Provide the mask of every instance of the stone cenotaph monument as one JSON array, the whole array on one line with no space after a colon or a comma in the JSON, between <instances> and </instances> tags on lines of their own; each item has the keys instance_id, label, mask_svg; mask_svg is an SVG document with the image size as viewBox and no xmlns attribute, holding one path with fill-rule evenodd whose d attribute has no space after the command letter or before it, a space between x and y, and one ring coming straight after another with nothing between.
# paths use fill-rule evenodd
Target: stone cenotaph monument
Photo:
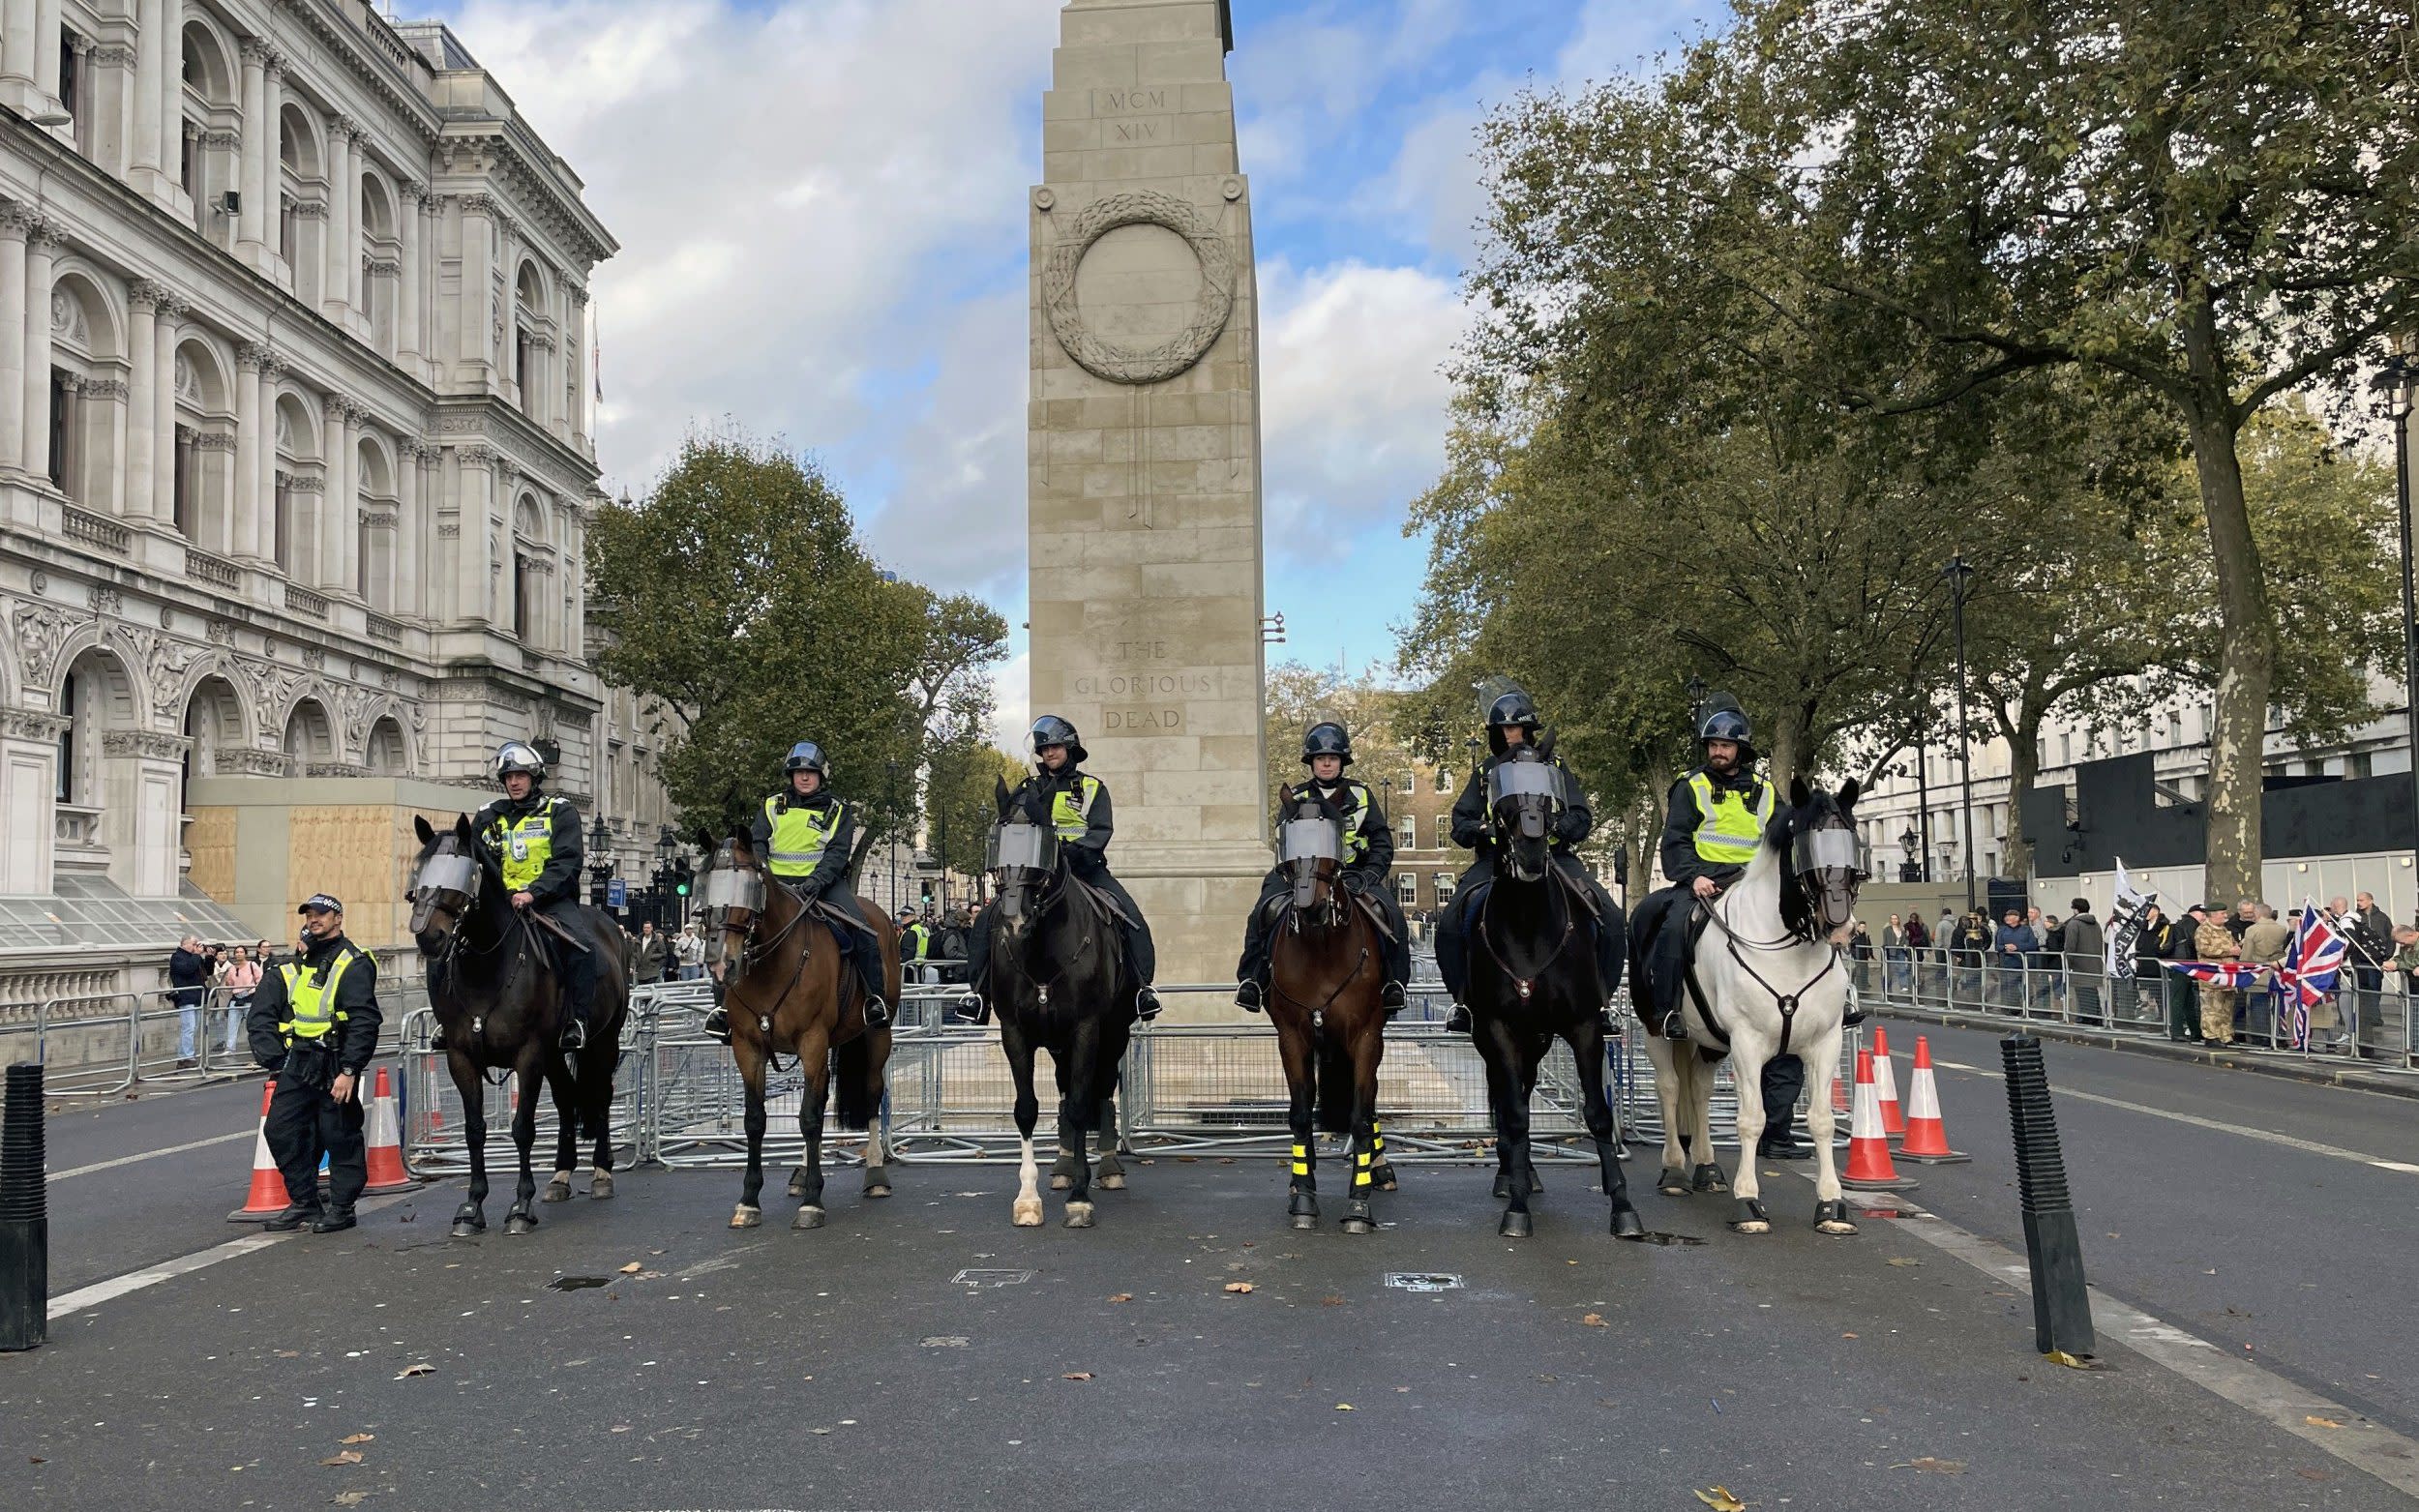
<instances>
[{"instance_id":1,"label":"stone cenotaph monument","mask_svg":"<svg viewBox=\"0 0 2419 1512\"><path fill-rule=\"evenodd\" d=\"M1271 858L1267 828L1257 308L1248 187L1239 172L1231 90L1223 72L1233 31L1226 0L1067 0L1044 113L1044 183L1030 191L1031 306L1029 483L1030 707L1074 721L1116 803L1111 862L1152 923L1163 983L1230 981L1244 918ZM1191 1018L1210 1004L1171 1000L1171 1018Z\"/></svg>"}]
</instances>

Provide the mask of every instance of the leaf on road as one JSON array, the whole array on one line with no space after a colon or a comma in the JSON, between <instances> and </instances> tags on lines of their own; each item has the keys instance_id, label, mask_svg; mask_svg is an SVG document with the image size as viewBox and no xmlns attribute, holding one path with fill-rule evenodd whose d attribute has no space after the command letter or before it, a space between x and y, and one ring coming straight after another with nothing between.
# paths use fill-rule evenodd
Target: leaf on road
<instances>
[{"instance_id":1,"label":"leaf on road","mask_svg":"<svg viewBox=\"0 0 2419 1512\"><path fill-rule=\"evenodd\" d=\"M1583 1316L1580 1320L1583 1326L1594 1327L1603 1327L1608 1326L1605 1319L1598 1314L1592 1312Z\"/></svg>"},{"instance_id":2,"label":"leaf on road","mask_svg":"<svg viewBox=\"0 0 2419 1512\"><path fill-rule=\"evenodd\" d=\"M1093 1373L1087 1371L1063 1373L1060 1379L1072 1381L1089 1381L1094 1379Z\"/></svg>"},{"instance_id":3,"label":"leaf on road","mask_svg":"<svg viewBox=\"0 0 2419 1512\"><path fill-rule=\"evenodd\" d=\"M1694 1491L1695 1497L1717 1512L1745 1512L1748 1504L1736 1497L1726 1487L1717 1485L1708 1489Z\"/></svg>"},{"instance_id":4,"label":"leaf on road","mask_svg":"<svg viewBox=\"0 0 2419 1512\"><path fill-rule=\"evenodd\" d=\"M1229 1282L1224 1285L1224 1291L1228 1293L1242 1294L1250 1293L1256 1290L1255 1284L1247 1282Z\"/></svg>"},{"instance_id":5,"label":"leaf on road","mask_svg":"<svg viewBox=\"0 0 2419 1512\"><path fill-rule=\"evenodd\" d=\"M292 1358L299 1357L300 1350L286 1349L279 1349L274 1351L275 1356L281 1358Z\"/></svg>"},{"instance_id":6,"label":"leaf on road","mask_svg":"<svg viewBox=\"0 0 2419 1512\"><path fill-rule=\"evenodd\" d=\"M1966 1468L1965 1462L1926 1456L1918 1458L1906 1463L1920 1472L1955 1475L1963 1473Z\"/></svg>"},{"instance_id":7,"label":"leaf on road","mask_svg":"<svg viewBox=\"0 0 2419 1512\"><path fill-rule=\"evenodd\" d=\"M1356 1410L1355 1407L1351 1404L1347 1403L1338 1403L1335 1407L1335 1410L1348 1412Z\"/></svg>"},{"instance_id":8,"label":"leaf on road","mask_svg":"<svg viewBox=\"0 0 2419 1512\"><path fill-rule=\"evenodd\" d=\"M2305 1415L2305 1423L2311 1426L2334 1429L2339 1429L2344 1426L2342 1421L2318 1415Z\"/></svg>"},{"instance_id":9,"label":"leaf on road","mask_svg":"<svg viewBox=\"0 0 2419 1512\"><path fill-rule=\"evenodd\" d=\"M348 1507L357 1506L367 1499L373 1494L367 1489L355 1489L340 1493L331 1497L332 1504Z\"/></svg>"},{"instance_id":10,"label":"leaf on road","mask_svg":"<svg viewBox=\"0 0 2419 1512\"><path fill-rule=\"evenodd\" d=\"M610 1434L620 1434L633 1431L633 1425L623 1424L617 1424L611 1427Z\"/></svg>"},{"instance_id":11,"label":"leaf on road","mask_svg":"<svg viewBox=\"0 0 2419 1512\"><path fill-rule=\"evenodd\" d=\"M1860 1335L1854 1332L1842 1332L1841 1338L1849 1340L1856 1340L1860 1338Z\"/></svg>"},{"instance_id":12,"label":"leaf on road","mask_svg":"<svg viewBox=\"0 0 2419 1512\"><path fill-rule=\"evenodd\" d=\"M1111 1295L1107 1300L1111 1303L1120 1304L1131 1302L1133 1298L1133 1294L1129 1292L1121 1292Z\"/></svg>"},{"instance_id":13,"label":"leaf on road","mask_svg":"<svg viewBox=\"0 0 2419 1512\"><path fill-rule=\"evenodd\" d=\"M2046 1358L2065 1367L2077 1370L2095 1370L2099 1368L2096 1361L2062 1350L2053 1349L2046 1352Z\"/></svg>"},{"instance_id":14,"label":"leaf on road","mask_svg":"<svg viewBox=\"0 0 2419 1512\"><path fill-rule=\"evenodd\" d=\"M393 1378L398 1380L418 1377L430 1376L435 1373L434 1365L423 1362L409 1366Z\"/></svg>"},{"instance_id":15,"label":"leaf on road","mask_svg":"<svg viewBox=\"0 0 2419 1512\"><path fill-rule=\"evenodd\" d=\"M619 1273L627 1275L637 1274L644 1268L642 1261L631 1261L619 1268Z\"/></svg>"},{"instance_id":16,"label":"leaf on road","mask_svg":"<svg viewBox=\"0 0 2419 1512\"><path fill-rule=\"evenodd\" d=\"M1329 1307L1345 1305L1346 1299L1340 1295L1327 1295L1320 1298L1320 1305L1324 1307Z\"/></svg>"},{"instance_id":17,"label":"leaf on road","mask_svg":"<svg viewBox=\"0 0 2419 1512\"><path fill-rule=\"evenodd\" d=\"M340 1440L342 1444L350 1445L373 1441L375 1436L368 1433L357 1433L346 1437Z\"/></svg>"},{"instance_id":18,"label":"leaf on road","mask_svg":"<svg viewBox=\"0 0 2419 1512\"><path fill-rule=\"evenodd\" d=\"M319 1464L325 1467L344 1467L363 1463L364 1457L360 1450L340 1450L336 1455L322 1459Z\"/></svg>"}]
</instances>

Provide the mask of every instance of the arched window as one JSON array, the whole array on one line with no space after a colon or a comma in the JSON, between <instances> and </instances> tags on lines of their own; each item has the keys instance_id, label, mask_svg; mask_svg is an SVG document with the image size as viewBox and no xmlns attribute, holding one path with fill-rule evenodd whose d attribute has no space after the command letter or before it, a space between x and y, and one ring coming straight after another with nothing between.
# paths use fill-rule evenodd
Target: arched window
<instances>
[{"instance_id":1,"label":"arched window","mask_svg":"<svg viewBox=\"0 0 2419 1512\"><path fill-rule=\"evenodd\" d=\"M534 262L523 261L517 274L515 287L515 319L514 374L522 409L532 419L544 421L542 401L545 382L541 346L544 329L551 324L547 311L545 286Z\"/></svg>"},{"instance_id":2,"label":"arched window","mask_svg":"<svg viewBox=\"0 0 2419 1512\"><path fill-rule=\"evenodd\" d=\"M47 476L68 497L91 510L117 513L123 473L110 464L126 399L128 367L124 360L115 307L91 275L76 267L62 271L53 282L48 314L51 329L50 429L47 438Z\"/></svg>"},{"instance_id":3,"label":"arched window","mask_svg":"<svg viewBox=\"0 0 2419 1512\"><path fill-rule=\"evenodd\" d=\"M75 804L79 786L77 780L75 727L82 678L72 669L63 681L58 711L64 718L57 739L54 801L60 804Z\"/></svg>"}]
</instances>

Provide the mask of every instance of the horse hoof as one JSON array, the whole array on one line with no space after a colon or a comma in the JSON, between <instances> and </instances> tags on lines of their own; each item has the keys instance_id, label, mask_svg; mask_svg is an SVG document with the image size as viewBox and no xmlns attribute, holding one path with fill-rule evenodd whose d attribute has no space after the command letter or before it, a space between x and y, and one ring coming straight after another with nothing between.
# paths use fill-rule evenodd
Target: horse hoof
<instances>
[{"instance_id":1,"label":"horse hoof","mask_svg":"<svg viewBox=\"0 0 2419 1512\"><path fill-rule=\"evenodd\" d=\"M1019 1199L1012 1204L1012 1224L1016 1227L1040 1227L1043 1222L1043 1205L1039 1199L1026 1200Z\"/></svg>"},{"instance_id":2,"label":"horse hoof","mask_svg":"<svg viewBox=\"0 0 2419 1512\"><path fill-rule=\"evenodd\" d=\"M1610 1229L1612 1235L1618 1238L1631 1240L1644 1240L1646 1230L1639 1215L1634 1208L1624 1205L1614 1210L1611 1215Z\"/></svg>"},{"instance_id":3,"label":"horse hoof","mask_svg":"<svg viewBox=\"0 0 2419 1512\"><path fill-rule=\"evenodd\" d=\"M1377 1190L1392 1192L1398 1189L1398 1179L1394 1169L1389 1165L1381 1165L1373 1169L1371 1175L1372 1184Z\"/></svg>"},{"instance_id":4,"label":"horse hoof","mask_svg":"<svg viewBox=\"0 0 2419 1512\"><path fill-rule=\"evenodd\" d=\"M1064 1226L1069 1229L1091 1229L1094 1225L1093 1206L1089 1202L1069 1202L1066 1206Z\"/></svg>"},{"instance_id":5,"label":"horse hoof","mask_svg":"<svg viewBox=\"0 0 2419 1512\"><path fill-rule=\"evenodd\" d=\"M556 1203L568 1201L571 1196L570 1182L567 1176L557 1175L547 1184L540 1196L540 1201L549 1203Z\"/></svg>"},{"instance_id":6,"label":"horse hoof","mask_svg":"<svg viewBox=\"0 0 2419 1512\"><path fill-rule=\"evenodd\" d=\"M1120 1191L1127 1189L1127 1178L1119 1171L1100 1175L1096 1183L1103 1190Z\"/></svg>"},{"instance_id":7,"label":"horse hoof","mask_svg":"<svg viewBox=\"0 0 2419 1512\"><path fill-rule=\"evenodd\" d=\"M1533 1216L1526 1212L1508 1212L1503 1217L1499 1225L1500 1236L1522 1238L1530 1237L1533 1232Z\"/></svg>"},{"instance_id":8,"label":"horse hoof","mask_svg":"<svg viewBox=\"0 0 2419 1512\"><path fill-rule=\"evenodd\" d=\"M887 1199L892 1196L892 1186L885 1180L881 1181L869 1181L863 1189L863 1196L870 1200Z\"/></svg>"},{"instance_id":9,"label":"horse hoof","mask_svg":"<svg viewBox=\"0 0 2419 1512\"><path fill-rule=\"evenodd\" d=\"M729 1227L736 1230L760 1226L762 1219L761 1208L743 1203L736 1206Z\"/></svg>"},{"instance_id":10,"label":"horse hoof","mask_svg":"<svg viewBox=\"0 0 2419 1512\"><path fill-rule=\"evenodd\" d=\"M1375 1232L1375 1225L1372 1219L1365 1217L1348 1217L1341 1223L1341 1229L1344 1233L1350 1235L1367 1235Z\"/></svg>"},{"instance_id":11,"label":"horse hoof","mask_svg":"<svg viewBox=\"0 0 2419 1512\"><path fill-rule=\"evenodd\" d=\"M1720 1192L1730 1190L1728 1180L1718 1165L1707 1163L1696 1167L1691 1179L1691 1184L1694 1192L1707 1193Z\"/></svg>"},{"instance_id":12,"label":"horse hoof","mask_svg":"<svg viewBox=\"0 0 2419 1512\"><path fill-rule=\"evenodd\" d=\"M534 1215L523 1213L512 1213L507 1216L505 1227L505 1234L513 1236L524 1235L534 1231L538 1225Z\"/></svg>"},{"instance_id":13,"label":"horse hoof","mask_svg":"<svg viewBox=\"0 0 2419 1512\"><path fill-rule=\"evenodd\" d=\"M1293 1214L1290 1221L1292 1229L1299 1231L1315 1231L1320 1225L1319 1215L1314 1211Z\"/></svg>"},{"instance_id":14,"label":"horse hoof","mask_svg":"<svg viewBox=\"0 0 2419 1512\"><path fill-rule=\"evenodd\" d=\"M1845 1200L1833 1200L1828 1201L1818 1202L1814 1229L1820 1233L1837 1236L1855 1234L1858 1227L1847 1219Z\"/></svg>"},{"instance_id":15,"label":"horse hoof","mask_svg":"<svg viewBox=\"0 0 2419 1512\"><path fill-rule=\"evenodd\" d=\"M808 1180L806 1171L802 1169L792 1171L788 1184L788 1194L794 1199L803 1199L807 1193Z\"/></svg>"},{"instance_id":16,"label":"horse hoof","mask_svg":"<svg viewBox=\"0 0 2419 1512\"><path fill-rule=\"evenodd\" d=\"M476 1236L486 1230L484 1222L475 1223L465 1220L457 1220L451 1229L451 1236L457 1238L466 1238Z\"/></svg>"},{"instance_id":17,"label":"horse hoof","mask_svg":"<svg viewBox=\"0 0 2419 1512\"><path fill-rule=\"evenodd\" d=\"M808 1230L821 1228L825 1224L826 1210L820 1206L802 1206L795 1214L791 1227L793 1230Z\"/></svg>"},{"instance_id":18,"label":"horse hoof","mask_svg":"<svg viewBox=\"0 0 2419 1512\"><path fill-rule=\"evenodd\" d=\"M597 1172L592 1177L589 1195L592 1201L612 1200L615 1195L615 1186L613 1176L605 1172Z\"/></svg>"},{"instance_id":19,"label":"horse hoof","mask_svg":"<svg viewBox=\"0 0 2419 1512\"><path fill-rule=\"evenodd\" d=\"M1691 1190L1687 1173L1678 1168L1666 1166L1659 1171L1657 1180L1657 1190L1664 1196L1685 1197L1690 1195Z\"/></svg>"},{"instance_id":20,"label":"horse hoof","mask_svg":"<svg viewBox=\"0 0 2419 1512\"><path fill-rule=\"evenodd\" d=\"M1736 1232L1748 1235L1757 1235L1769 1232L1771 1227L1768 1214L1760 1201L1752 1198L1742 1198L1737 1202L1734 1217L1729 1226Z\"/></svg>"},{"instance_id":21,"label":"horse hoof","mask_svg":"<svg viewBox=\"0 0 2419 1512\"><path fill-rule=\"evenodd\" d=\"M1070 1190L1072 1184L1072 1176L1065 1174L1054 1172L1050 1178L1049 1189L1055 1192Z\"/></svg>"}]
</instances>

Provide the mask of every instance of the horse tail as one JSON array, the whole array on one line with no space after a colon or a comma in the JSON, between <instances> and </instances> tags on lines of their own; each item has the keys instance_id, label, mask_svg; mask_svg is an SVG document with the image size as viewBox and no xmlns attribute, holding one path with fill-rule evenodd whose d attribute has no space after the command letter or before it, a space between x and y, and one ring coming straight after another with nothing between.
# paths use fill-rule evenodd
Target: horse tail
<instances>
[{"instance_id":1,"label":"horse tail","mask_svg":"<svg viewBox=\"0 0 2419 1512\"><path fill-rule=\"evenodd\" d=\"M834 1052L834 1095L836 1119L844 1130L858 1131L868 1129L879 1108L880 1092L872 1073L872 1034L863 1032L839 1044Z\"/></svg>"},{"instance_id":2,"label":"horse tail","mask_svg":"<svg viewBox=\"0 0 2419 1512\"><path fill-rule=\"evenodd\" d=\"M1356 1085L1355 1066L1342 1036L1321 1032L1315 1042L1317 1096L1316 1101L1317 1127L1324 1133L1339 1134L1351 1132Z\"/></svg>"}]
</instances>

